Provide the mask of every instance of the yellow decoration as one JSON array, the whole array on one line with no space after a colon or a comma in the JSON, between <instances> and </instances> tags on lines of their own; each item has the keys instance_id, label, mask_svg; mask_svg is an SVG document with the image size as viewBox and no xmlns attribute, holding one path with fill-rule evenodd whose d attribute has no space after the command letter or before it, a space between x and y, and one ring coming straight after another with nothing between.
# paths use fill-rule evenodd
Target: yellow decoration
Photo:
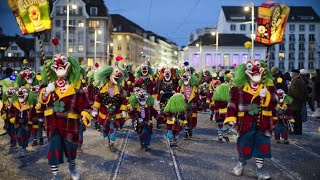
<instances>
[{"instance_id":1,"label":"yellow decoration","mask_svg":"<svg viewBox=\"0 0 320 180\"><path fill-rule=\"evenodd\" d=\"M26 59L24 59L23 62L23 64L28 64L28 60Z\"/></svg>"},{"instance_id":2,"label":"yellow decoration","mask_svg":"<svg viewBox=\"0 0 320 180\"><path fill-rule=\"evenodd\" d=\"M279 84L283 82L283 79L281 78L277 78L277 83L279 83Z\"/></svg>"},{"instance_id":3,"label":"yellow decoration","mask_svg":"<svg viewBox=\"0 0 320 180\"><path fill-rule=\"evenodd\" d=\"M127 85L131 85L132 84L130 80L129 82L128 80Z\"/></svg>"},{"instance_id":4,"label":"yellow decoration","mask_svg":"<svg viewBox=\"0 0 320 180\"><path fill-rule=\"evenodd\" d=\"M318 129L318 133L320 133L320 126Z\"/></svg>"},{"instance_id":5,"label":"yellow decoration","mask_svg":"<svg viewBox=\"0 0 320 180\"><path fill-rule=\"evenodd\" d=\"M81 81L82 83L86 83L85 79L82 79Z\"/></svg>"},{"instance_id":6,"label":"yellow decoration","mask_svg":"<svg viewBox=\"0 0 320 180\"><path fill-rule=\"evenodd\" d=\"M36 75L36 79L39 81L43 80L42 79L42 76L40 75Z\"/></svg>"},{"instance_id":7,"label":"yellow decoration","mask_svg":"<svg viewBox=\"0 0 320 180\"><path fill-rule=\"evenodd\" d=\"M249 41L248 41L244 43L244 47L247 49L253 48L252 47L252 43Z\"/></svg>"}]
</instances>

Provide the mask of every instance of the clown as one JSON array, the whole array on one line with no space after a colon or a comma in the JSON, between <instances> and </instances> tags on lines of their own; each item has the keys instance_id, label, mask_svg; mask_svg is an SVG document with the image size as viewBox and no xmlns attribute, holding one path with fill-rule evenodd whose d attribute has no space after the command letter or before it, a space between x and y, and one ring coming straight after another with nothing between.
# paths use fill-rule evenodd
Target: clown
<instances>
[{"instance_id":1,"label":"clown","mask_svg":"<svg viewBox=\"0 0 320 180\"><path fill-rule=\"evenodd\" d=\"M132 94L129 101L132 108L132 112L131 110L130 115L135 121L134 125L136 131L139 136L140 144L142 149L145 149L145 151L148 151L150 146L152 131L153 133L153 124L152 117L156 118L156 120L158 116L158 112L153 108L155 99L149 94L145 91L141 89L136 89L134 94Z\"/></svg>"},{"instance_id":2,"label":"clown","mask_svg":"<svg viewBox=\"0 0 320 180\"><path fill-rule=\"evenodd\" d=\"M8 115L9 121L14 124L15 132L15 136L20 147L21 147L20 156L20 157L24 157L26 155L27 151L26 149L28 145L28 141L30 136L30 131L34 121L35 116L35 112L34 105L36 104L37 100L37 95L26 87L22 86L16 91L11 100L12 100L12 106L9 110Z\"/></svg>"},{"instance_id":3,"label":"clown","mask_svg":"<svg viewBox=\"0 0 320 180\"><path fill-rule=\"evenodd\" d=\"M215 91L217 86L221 84L220 80L216 79L213 79L210 83L209 88L209 92L207 94L207 104L209 104L210 114L210 121L213 121L214 109L214 104L213 95Z\"/></svg>"},{"instance_id":4,"label":"clown","mask_svg":"<svg viewBox=\"0 0 320 180\"><path fill-rule=\"evenodd\" d=\"M226 133L228 131L229 127L229 125L224 125L223 123L226 117L227 111L227 105L230 99L230 94L229 85L225 84L220 84L222 85L217 86L213 96L214 104L214 108L215 120L217 124L218 128L218 141L219 143L223 143L224 142L223 139L227 142L229 142L229 139Z\"/></svg>"},{"instance_id":5,"label":"clown","mask_svg":"<svg viewBox=\"0 0 320 180\"><path fill-rule=\"evenodd\" d=\"M147 93L151 94L152 95L154 91L155 81L154 83L153 75L153 71L151 67L148 63L144 63L137 69L136 76L135 87L138 87L143 89L147 91Z\"/></svg>"},{"instance_id":6,"label":"clown","mask_svg":"<svg viewBox=\"0 0 320 180\"><path fill-rule=\"evenodd\" d=\"M87 97L89 101L90 106L92 106L99 92L99 88L97 83L94 81L94 77L95 71L89 71L87 74L87 87L85 89ZM96 130L100 130L100 125L96 119L93 119L93 120L95 127Z\"/></svg>"},{"instance_id":7,"label":"clown","mask_svg":"<svg viewBox=\"0 0 320 180\"><path fill-rule=\"evenodd\" d=\"M36 77L35 73L29 68L26 68L18 74L18 75L15 82L17 87L25 86L27 88L31 91L37 94L39 91L41 87L40 83L41 79L41 75L37 75ZM36 115L37 117L33 119L34 121L31 130L31 135L30 133L31 139L33 136L33 141L32 146L37 146L38 144L38 140L37 140L39 137L39 144L43 146L43 138L42 134L43 128L43 118L44 120L43 114L43 110L44 106L43 105L42 107L40 103L37 103L36 107L35 105L36 111Z\"/></svg>"},{"instance_id":8,"label":"clown","mask_svg":"<svg viewBox=\"0 0 320 180\"><path fill-rule=\"evenodd\" d=\"M51 61L47 60L42 71L42 80L44 84L47 84L47 87L41 89L39 99L40 103L47 106L46 110L44 111L45 119L45 124L48 140L48 162L51 167L54 180L60 178L58 172L59 164L63 163L63 155L64 153L69 163L69 167L71 179L80 179L80 174L77 170L75 162L79 139L79 130L80 124L90 125L91 117L88 111L90 107L84 90L75 88L80 80L80 67L74 58L68 58L63 54L55 54ZM49 79L54 82L49 82Z\"/></svg>"},{"instance_id":9,"label":"clown","mask_svg":"<svg viewBox=\"0 0 320 180\"><path fill-rule=\"evenodd\" d=\"M158 94L158 98L156 99L160 100L162 94L167 93L174 93L177 91L178 83L176 73L174 68L170 68L166 67L168 68L162 68L160 71L160 75L159 80L157 84Z\"/></svg>"},{"instance_id":10,"label":"clown","mask_svg":"<svg viewBox=\"0 0 320 180\"><path fill-rule=\"evenodd\" d=\"M202 111L206 111L209 106L209 103L207 103L207 96L209 92L209 84L207 82L203 82L200 86L199 84L199 92L200 98L198 108L199 106L199 111L204 110Z\"/></svg>"},{"instance_id":11,"label":"clown","mask_svg":"<svg viewBox=\"0 0 320 180\"><path fill-rule=\"evenodd\" d=\"M239 161L236 167L233 168L232 173L236 176L242 176L246 161L252 158L252 156L256 157L256 166L257 164L256 174L259 179L270 179L270 174L263 169L263 163L265 158L271 158L270 138L272 134L273 125L272 114L272 110L277 106L277 98L276 91L273 85L272 78L270 71L268 70L264 61L256 60L250 60L238 66L235 71L234 86L231 90L231 97L227 109L227 117L224 122L232 126L236 123L239 136L237 140L237 147L239 155Z\"/></svg>"},{"instance_id":12,"label":"clown","mask_svg":"<svg viewBox=\"0 0 320 180\"><path fill-rule=\"evenodd\" d=\"M126 99L124 96L124 91L120 84L122 80L122 71L116 66L112 67L110 66L101 67L96 73L95 71L95 82L97 82L99 86L101 86L95 101L92 107L93 107L92 116L97 118L98 122L103 126L102 133L104 138L108 137L109 143L109 147L112 152L115 152L116 150L114 146L114 141L115 143L118 128L121 128L124 123L124 118L126 118L126 112L127 108L126 103Z\"/></svg>"},{"instance_id":13,"label":"clown","mask_svg":"<svg viewBox=\"0 0 320 180\"><path fill-rule=\"evenodd\" d=\"M124 72L125 70L128 78L125 80L124 89L127 93L127 94L129 98L132 92L133 93L135 78L134 74L134 70L132 68L133 65L131 64L124 63L123 66L124 71L123 69Z\"/></svg>"},{"instance_id":14,"label":"clown","mask_svg":"<svg viewBox=\"0 0 320 180\"><path fill-rule=\"evenodd\" d=\"M199 96L197 87L199 82L197 77L193 75L192 76L189 72L185 72L182 77L180 81L182 84L180 88L180 92L184 95L187 106L185 113L187 123L185 126L185 139L189 139L192 135L192 130L196 127L197 123L197 105L199 100Z\"/></svg>"},{"instance_id":15,"label":"clown","mask_svg":"<svg viewBox=\"0 0 320 180\"><path fill-rule=\"evenodd\" d=\"M199 72L199 80L200 84L203 84L205 81L208 85L212 79L211 76L211 72L209 70L205 69L203 69L203 70Z\"/></svg>"},{"instance_id":16,"label":"clown","mask_svg":"<svg viewBox=\"0 0 320 180\"><path fill-rule=\"evenodd\" d=\"M276 125L273 131L274 131L274 135L277 143L280 143L280 135L284 140L284 144L289 144L288 137L288 128L292 133L293 131L293 123L295 122L291 114L291 111L289 106L288 106L292 100L292 98L285 94L285 93L282 89L278 89L277 91L278 99L279 97L279 102L277 106L274 111L275 111L275 115L274 118Z\"/></svg>"},{"instance_id":17,"label":"clown","mask_svg":"<svg viewBox=\"0 0 320 180\"><path fill-rule=\"evenodd\" d=\"M171 147L178 147L177 142L179 140L179 136L180 132L183 127L187 122L185 119L185 114L186 108L185 97L180 93L175 93L169 100L163 111L166 122L166 126L167 134L166 136L169 141L170 148Z\"/></svg>"}]
</instances>

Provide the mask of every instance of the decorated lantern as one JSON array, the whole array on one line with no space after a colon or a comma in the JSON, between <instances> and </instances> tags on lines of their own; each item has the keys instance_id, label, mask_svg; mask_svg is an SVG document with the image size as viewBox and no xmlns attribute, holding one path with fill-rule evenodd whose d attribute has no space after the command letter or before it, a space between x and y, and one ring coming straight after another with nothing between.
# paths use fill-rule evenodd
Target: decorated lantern
<instances>
[{"instance_id":1,"label":"decorated lantern","mask_svg":"<svg viewBox=\"0 0 320 180\"><path fill-rule=\"evenodd\" d=\"M282 42L286 25L290 9L289 7L284 4L280 3L270 2L264 2L258 9L257 31L256 36L256 41L266 45L268 46Z\"/></svg>"}]
</instances>

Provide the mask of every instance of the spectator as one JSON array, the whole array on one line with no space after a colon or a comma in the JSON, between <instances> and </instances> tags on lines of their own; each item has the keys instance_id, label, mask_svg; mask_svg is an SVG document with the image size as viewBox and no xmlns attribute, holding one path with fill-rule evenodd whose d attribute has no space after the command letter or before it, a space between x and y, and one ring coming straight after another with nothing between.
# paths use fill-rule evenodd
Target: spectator
<instances>
[{"instance_id":1,"label":"spectator","mask_svg":"<svg viewBox=\"0 0 320 180\"><path fill-rule=\"evenodd\" d=\"M273 81L276 88L277 89L282 89L287 95L288 91L288 86L285 79L283 75L279 69L279 68L275 66L271 68L271 72L273 77Z\"/></svg>"},{"instance_id":2,"label":"spectator","mask_svg":"<svg viewBox=\"0 0 320 180\"><path fill-rule=\"evenodd\" d=\"M300 71L300 75L304 81L305 82L305 86L307 90L307 96L306 100L303 105L302 110L302 121L305 122L306 122L308 117L307 108L307 102L312 111L314 112L314 108L313 97L312 83L310 79L310 75L308 73L305 69L301 69Z\"/></svg>"},{"instance_id":3,"label":"spectator","mask_svg":"<svg viewBox=\"0 0 320 180\"><path fill-rule=\"evenodd\" d=\"M7 92L8 88L13 87L14 85L14 81L12 81L10 80L10 76L14 74L14 72L12 68L6 68L4 74L0 79L0 86L2 86L2 92L3 94Z\"/></svg>"},{"instance_id":4,"label":"spectator","mask_svg":"<svg viewBox=\"0 0 320 180\"><path fill-rule=\"evenodd\" d=\"M318 69L316 70L316 74L313 78L314 86L315 91L314 89L314 97L316 103L317 101L317 108L318 108L312 116L313 117L320 117L320 89L319 91L320 87L320 69Z\"/></svg>"},{"instance_id":5,"label":"spectator","mask_svg":"<svg viewBox=\"0 0 320 180\"><path fill-rule=\"evenodd\" d=\"M304 80L302 78L299 73L299 70L292 70L290 74L291 78L291 83L288 90L288 95L292 97L293 99L293 101L291 105L292 114L294 118L295 122L294 127L294 134L299 135L303 134L302 133L302 108L303 104L306 100L306 96L307 92Z\"/></svg>"}]
</instances>

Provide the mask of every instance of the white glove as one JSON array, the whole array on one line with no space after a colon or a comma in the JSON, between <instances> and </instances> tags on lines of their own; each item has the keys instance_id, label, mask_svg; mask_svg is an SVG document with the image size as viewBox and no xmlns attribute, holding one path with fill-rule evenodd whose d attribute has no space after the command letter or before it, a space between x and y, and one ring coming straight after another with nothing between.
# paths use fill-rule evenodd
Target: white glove
<instances>
[{"instance_id":1,"label":"white glove","mask_svg":"<svg viewBox=\"0 0 320 180\"><path fill-rule=\"evenodd\" d=\"M127 115L125 111L122 111L122 118L126 118Z\"/></svg>"},{"instance_id":2,"label":"white glove","mask_svg":"<svg viewBox=\"0 0 320 180\"><path fill-rule=\"evenodd\" d=\"M98 112L95 108L91 113L92 118L93 117L97 117L98 113Z\"/></svg>"},{"instance_id":3,"label":"white glove","mask_svg":"<svg viewBox=\"0 0 320 180\"><path fill-rule=\"evenodd\" d=\"M234 126L234 122L229 122L229 124L228 122L229 126Z\"/></svg>"},{"instance_id":4,"label":"white glove","mask_svg":"<svg viewBox=\"0 0 320 180\"><path fill-rule=\"evenodd\" d=\"M260 97L264 97L262 98L266 97L267 91L267 90L268 89L264 88L260 90Z\"/></svg>"},{"instance_id":5,"label":"white glove","mask_svg":"<svg viewBox=\"0 0 320 180\"><path fill-rule=\"evenodd\" d=\"M132 125L132 120L130 119L128 120L126 120L124 124L124 127L131 127Z\"/></svg>"},{"instance_id":6,"label":"white glove","mask_svg":"<svg viewBox=\"0 0 320 180\"><path fill-rule=\"evenodd\" d=\"M45 90L46 93L48 94L54 91L55 89L55 84L53 83L49 83Z\"/></svg>"},{"instance_id":7,"label":"white glove","mask_svg":"<svg viewBox=\"0 0 320 180\"><path fill-rule=\"evenodd\" d=\"M161 89L160 94L163 94L165 92L162 90Z\"/></svg>"}]
</instances>

